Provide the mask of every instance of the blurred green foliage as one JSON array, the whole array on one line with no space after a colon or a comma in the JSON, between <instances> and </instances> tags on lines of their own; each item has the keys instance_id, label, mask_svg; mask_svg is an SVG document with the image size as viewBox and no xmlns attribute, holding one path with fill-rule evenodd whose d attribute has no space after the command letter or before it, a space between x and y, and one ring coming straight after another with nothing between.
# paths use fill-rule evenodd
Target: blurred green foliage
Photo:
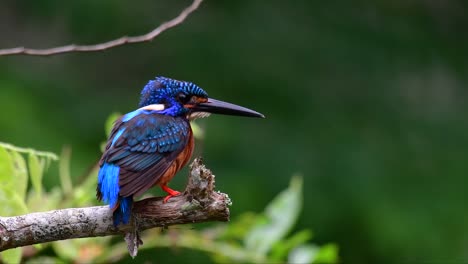
<instances>
[{"instance_id":1,"label":"blurred green foliage","mask_svg":"<svg viewBox=\"0 0 468 264\"><path fill-rule=\"evenodd\" d=\"M73 147L72 174L75 180L88 173L88 166L100 158L99 144L104 140L102 125L108 115L115 111L126 113L136 108L139 92L148 80L157 75L192 81L204 88L213 97L249 107L265 114L265 120L213 116L198 123L205 130L205 140L197 143L196 150L218 174L217 186L235 201L231 211L234 219L247 211L259 211L289 183L289 176L298 172L304 175L303 212L297 224L297 230L314 229L314 241L323 244L333 241L340 245L340 256L345 263L466 262L467 225L468 145L468 74L468 34L468 2L456 0L307 1L207 0L184 24L163 34L152 42L118 48L99 53L66 55L44 58L22 56L0 57L0 141L60 152L64 143ZM122 36L144 33L178 13L190 1L109 1L5 0L0 2L0 47L49 47L71 43L95 43ZM50 190L59 183L52 168L44 177L45 190ZM159 250L158 260L177 259L177 252ZM171 187L184 186L184 176L174 178ZM196 262L198 254L188 250L183 255Z\"/></svg>"},{"instance_id":2,"label":"blurred green foliage","mask_svg":"<svg viewBox=\"0 0 468 264\"><path fill-rule=\"evenodd\" d=\"M332 244L321 247L307 243L311 237L308 229L287 237L297 220L302 206L302 177L293 177L290 187L277 196L267 207L263 214L245 213L239 219L233 222L199 230L182 229L178 230L171 229L163 233L156 229L144 233L143 240L145 244L139 251L150 250L156 247L179 247L202 251L211 256L214 261L221 263L233 262L246 263L285 262L296 263L338 263L338 248ZM0 216L11 216L32 212L72 207L81 207L95 203L94 190L97 168L93 169L81 183L72 185L68 166L70 157L68 149L64 151L60 160L60 172L61 188L56 187L49 192L42 192L42 178L45 164L57 158L54 154L19 148L8 144L0 143L0 175L2 184L0 186ZM24 248L11 249L0 253L1 259L4 263L89 263L98 262L107 263L119 261L128 255L127 246L122 239L117 242L110 237L99 237L68 240L36 245L27 255L23 254ZM22 153L26 153L29 161L27 166ZM27 191L28 182L32 184L28 193ZM46 250L49 246L53 249L53 253Z\"/></svg>"},{"instance_id":3,"label":"blurred green foliage","mask_svg":"<svg viewBox=\"0 0 468 264\"><path fill-rule=\"evenodd\" d=\"M46 207L33 206L33 204L39 205L40 204L48 206L52 204L46 203L50 200L43 195L41 180L45 166L52 160L57 160L57 156L53 153L36 151L33 149L28 149L16 147L10 144L0 142L0 216L7 216L24 214L32 209L31 212L38 211ZM2 260L6 263L19 263L21 258L22 248L16 248L0 253ZM27 190L29 180L30 178L33 189L28 193ZM28 157L28 164L26 164L25 158L22 153Z\"/></svg>"}]
</instances>

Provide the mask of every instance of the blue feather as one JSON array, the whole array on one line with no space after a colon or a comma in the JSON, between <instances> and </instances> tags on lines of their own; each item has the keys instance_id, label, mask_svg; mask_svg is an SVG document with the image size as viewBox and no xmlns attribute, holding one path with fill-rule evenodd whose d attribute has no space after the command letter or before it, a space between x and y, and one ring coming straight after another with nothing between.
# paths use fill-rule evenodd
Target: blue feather
<instances>
[{"instance_id":1,"label":"blue feather","mask_svg":"<svg viewBox=\"0 0 468 264\"><path fill-rule=\"evenodd\" d=\"M120 204L118 208L114 211L113 216L113 220L114 226L118 226L120 223L127 224L129 223L131 216L131 212L133 200L132 196L128 197L120 197Z\"/></svg>"},{"instance_id":2,"label":"blue feather","mask_svg":"<svg viewBox=\"0 0 468 264\"><path fill-rule=\"evenodd\" d=\"M115 145L114 144L121 135L122 135L126 128L125 127L121 129L117 132L112 141L111 146Z\"/></svg>"},{"instance_id":3,"label":"blue feather","mask_svg":"<svg viewBox=\"0 0 468 264\"><path fill-rule=\"evenodd\" d=\"M119 177L120 167L116 165L109 163L104 163L100 170L98 174L98 188L102 195L102 199L104 202L109 204L110 208L114 208L118 201L118 195L120 190L119 183Z\"/></svg>"},{"instance_id":4,"label":"blue feather","mask_svg":"<svg viewBox=\"0 0 468 264\"><path fill-rule=\"evenodd\" d=\"M120 223L126 224L129 222L131 215L131 209L133 201L132 196L128 197L123 197L119 196L120 187L119 186L119 179L120 167L114 164L110 163L104 163L100 170L98 174L98 188L102 195L102 200L106 203L108 203L110 208L115 208L113 216L114 225L116 226ZM116 205L118 205L116 209Z\"/></svg>"},{"instance_id":5,"label":"blue feather","mask_svg":"<svg viewBox=\"0 0 468 264\"><path fill-rule=\"evenodd\" d=\"M139 107L146 106L152 104L160 104L167 103L167 100L175 98L178 93L183 92L205 98L209 96L205 91L198 86L193 83L184 81L180 81L164 77L156 77L156 79L148 82L145 86L141 92L141 97ZM163 110L164 114L175 116L179 113L184 108L170 108Z\"/></svg>"},{"instance_id":6,"label":"blue feather","mask_svg":"<svg viewBox=\"0 0 468 264\"><path fill-rule=\"evenodd\" d=\"M139 109L134 111L133 111L126 114L122 117L122 121L125 122L129 121L130 120L139 114L140 114L144 111L142 111Z\"/></svg>"}]
</instances>

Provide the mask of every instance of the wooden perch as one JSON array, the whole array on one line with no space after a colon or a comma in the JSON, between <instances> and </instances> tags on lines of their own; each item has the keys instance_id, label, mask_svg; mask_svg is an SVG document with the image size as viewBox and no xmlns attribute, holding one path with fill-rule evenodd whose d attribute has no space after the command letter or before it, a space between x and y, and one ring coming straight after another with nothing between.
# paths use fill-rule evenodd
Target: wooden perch
<instances>
[{"instance_id":1,"label":"wooden perch","mask_svg":"<svg viewBox=\"0 0 468 264\"><path fill-rule=\"evenodd\" d=\"M204 165L201 158L196 158L190 166L188 185L182 195L170 199L167 203L163 203L163 197L148 198L135 203L132 212L132 222L127 225L121 225L117 228L113 226L112 213L108 206L100 206L81 208L73 208L33 213L20 216L6 217L0 217L0 251L17 247L66 239L105 236L125 234L130 254L135 257L139 245L143 242L139 238L139 231L157 227L165 227L173 225L213 221L229 221L229 211L228 207L231 203L227 195L214 190L214 175Z\"/></svg>"}]
</instances>

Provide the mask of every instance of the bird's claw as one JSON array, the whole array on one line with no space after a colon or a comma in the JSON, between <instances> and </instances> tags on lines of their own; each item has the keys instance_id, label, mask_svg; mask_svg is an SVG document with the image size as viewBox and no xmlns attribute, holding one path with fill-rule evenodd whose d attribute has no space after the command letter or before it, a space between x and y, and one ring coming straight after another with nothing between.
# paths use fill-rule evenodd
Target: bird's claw
<instances>
[{"instance_id":1,"label":"bird's claw","mask_svg":"<svg viewBox=\"0 0 468 264\"><path fill-rule=\"evenodd\" d=\"M179 196L181 193L177 191L173 191L173 192L169 194L166 196L165 197L163 201L163 203L167 203L170 198L177 196Z\"/></svg>"},{"instance_id":2,"label":"bird's claw","mask_svg":"<svg viewBox=\"0 0 468 264\"><path fill-rule=\"evenodd\" d=\"M163 203L165 203L171 198L177 196L181 194L181 192L177 191L174 190L170 188L166 185L163 185L161 186L162 190L163 190L169 194L164 198Z\"/></svg>"}]
</instances>

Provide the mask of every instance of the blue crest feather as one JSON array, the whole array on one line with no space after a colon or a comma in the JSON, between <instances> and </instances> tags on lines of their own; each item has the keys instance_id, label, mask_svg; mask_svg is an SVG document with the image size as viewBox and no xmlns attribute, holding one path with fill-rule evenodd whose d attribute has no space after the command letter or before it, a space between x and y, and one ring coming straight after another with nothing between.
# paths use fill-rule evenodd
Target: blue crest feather
<instances>
[{"instance_id":1,"label":"blue crest feather","mask_svg":"<svg viewBox=\"0 0 468 264\"><path fill-rule=\"evenodd\" d=\"M141 107L152 104L158 104L165 103L165 101L169 99L174 98L177 94L182 92L206 98L209 95L204 90L195 84L191 82L175 80L170 78L159 76L154 80L150 80L144 87L141 92L141 96L140 100L139 107Z\"/></svg>"}]
</instances>

